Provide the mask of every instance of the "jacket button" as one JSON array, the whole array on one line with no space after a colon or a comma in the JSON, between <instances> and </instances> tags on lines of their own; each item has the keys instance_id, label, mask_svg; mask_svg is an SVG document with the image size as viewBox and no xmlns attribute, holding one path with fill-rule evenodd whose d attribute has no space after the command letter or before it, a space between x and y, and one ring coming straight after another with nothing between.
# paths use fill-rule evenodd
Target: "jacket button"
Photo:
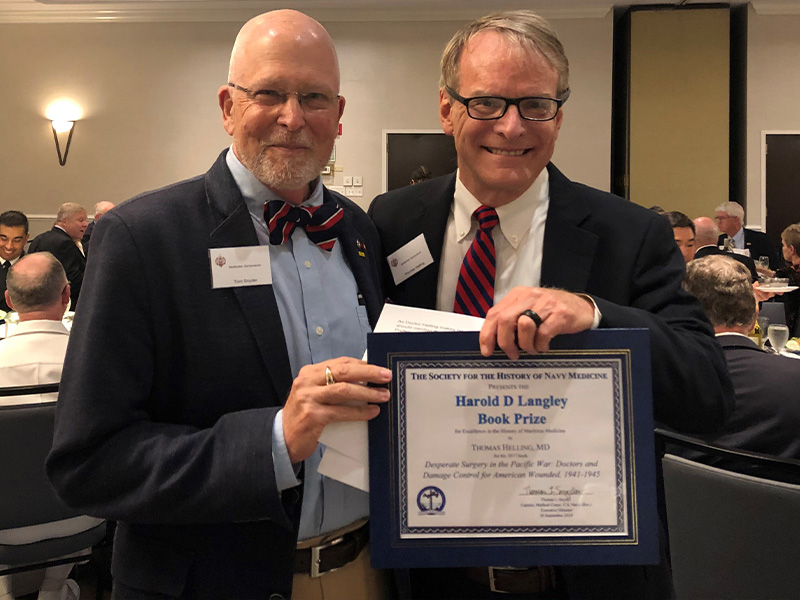
<instances>
[{"instance_id":1,"label":"jacket button","mask_svg":"<svg viewBox=\"0 0 800 600\"><path fill-rule=\"evenodd\" d=\"M274 593L269 596L269 600L285 600L284 596L278 593Z\"/></svg>"}]
</instances>

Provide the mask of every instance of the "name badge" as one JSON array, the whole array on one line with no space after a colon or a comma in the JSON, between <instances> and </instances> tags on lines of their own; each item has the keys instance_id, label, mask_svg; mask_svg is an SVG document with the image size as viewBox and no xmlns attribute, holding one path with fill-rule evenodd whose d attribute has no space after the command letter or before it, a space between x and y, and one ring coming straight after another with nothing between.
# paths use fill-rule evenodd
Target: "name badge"
<instances>
[{"instance_id":1,"label":"name badge","mask_svg":"<svg viewBox=\"0 0 800 600\"><path fill-rule=\"evenodd\" d=\"M433 259L425 241L423 233L421 234L387 257L387 261L390 267L393 278L396 285L404 281L422 269L433 263Z\"/></svg>"},{"instance_id":2,"label":"name badge","mask_svg":"<svg viewBox=\"0 0 800 600\"><path fill-rule=\"evenodd\" d=\"M214 289L222 288L251 286L272 284L270 263L269 246L255 246L220 248L209 249L209 253L212 278L212 285Z\"/></svg>"}]
</instances>

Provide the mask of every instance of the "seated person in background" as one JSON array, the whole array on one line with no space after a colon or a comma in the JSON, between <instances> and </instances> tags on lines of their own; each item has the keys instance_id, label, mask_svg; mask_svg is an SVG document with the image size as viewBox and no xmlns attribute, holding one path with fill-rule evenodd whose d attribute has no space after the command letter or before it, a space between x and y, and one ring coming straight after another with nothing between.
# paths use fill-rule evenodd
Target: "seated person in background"
<instances>
[{"instance_id":1,"label":"seated person in background","mask_svg":"<svg viewBox=\"0 0 800 600\"><path fill-rule=\"evenodd\" d=\"M0 341L0 386L5 387L59 382L67 346L69 332L61 322L70 300L70 288L62 264L48 251L23 256L8 272L5 300L19 315L19 325L6 339ZM42 396L12 397L0 398L0 404L17 404L36 401L47 402L56 400L56 394L47 394Z\"/></svg>"},{"instance_id":2,"label":"seated person in background","mask_svg":"<svg viewBox=\"0 0 800 600\"><path fill-rule=\"evenodd\" d=\"M698 217L693 221L695 233L695 259L700 258L710 255L725 255L743 264L749 271L753 282L757 281L758 277L754 260L752 258L731 252L727 252L719 248L718 243L720 232L714 221L707 217Z\"/></svg>"},{"instance_id":3,"label":"seated person in background","mask_svg":"<svg viewBox=\"0 0 800 600\"><path fill-rule=\"evenodd\" d=\"M737 449L758 452L787 458L800 459L800 397L796 394L800 386L800 365L795 359L776 355L761 349L748 336L756 321L757 307L749 274L744 266L727 256L709 256L692 261L688 266L683 287L699 299L715 330L717 339L722 346L735 393L735 411L722 428L710 435L699 436L711 444Z\"/></svg>"},{"instance_id":4,"label":"seated person in background","mask_svg":"<svg viewBox=\"0 0 800 600\"><path fill-rule=\"evenodd\" d=\"M733 241L733 248L747 250L749 251L749 255L754 261L763 256L768 257L770 269L775 270L781 265L777 251L768 236L763 232L743 228L744 216L744 209L738 202L727 202L715 207L715 220L722 232L718 239L718 245L723 246L726 238L731 237Z\"/></svg>"},{"instance_id":5,"label":"seated person in background","mask_svg":"<svg viewBox=\"0 0 800 600\"><path fill-rule=\"evenodd\" d=\"M0 387L5 387L59 382L68 339L68 332L61 320L70 300L70 287L62 264L49 252L40 252L22 257L8 272L5 300L19 313L20 323L12 334L0 342ZM89 517L78 517L51 523L0 531L0 544L27 544L50 538L71 535L96 527L102 520ZM37 600L67 600L79 598L79 588L73 580L67 579L73 564L47 567ZM55 401L56 394L0 398L0 405ZM0 577L0 600L10 600L13 575Z\"/></svg>"},{"instance_id":6,"label":"seated person in background","mask_svg":"<svg viewBox=\"0 0 800 600\"><path fill-rule=\"evenodd\" d=\"M63 203L59 209L55 224L51 230L40 234L33 239L29 248L29 253L44 251L51 252L62 264L69 280L71 287L72 310L75 310L82 285L86 261L85 256L79 244L88 225L86 208L74 203Z\"/></svg>"},{"instance_id":7,"label":"seated person in background","mask_svg":"<svg viewBox=\"0 0 800 600\"><path fill-rule=\"evenodd\" d=\"M7 272L25 253L24 249L28 239L29 230L27 217L19 211L9 210L0 214L0 311L7 312L11 310L5 299L6 282Z\"/></svg>"},{"instance_id":8,"label":"seated person in background","mask_svg":"<svg viewBox=\"0 0 800 600\"><path fill-rule=\"evenodd\" d=\"M420 183L429 179L432 177L432 173L428 168L423 165L422 164L411 173L410 180L410 184L413 185Z\"/></svg>"},{"instance_id":9,"label":"seated person in background","mask_svg":"<svg viewBox=\"0 0 800 600\"><path fill-rule=\"evenodd\" d=\"M684 213L677 211L664 212L664 216L668 218L673 229L674 237L676 243L684 259L685 263L689 263L694 258L695 252L695 227L693 223Z\"/></svg>"},{"instance_id":10,"label":"seated person in background","mask_svg":"<svg viewBox=\"0 0 800 600\"><path fill-rule=\"evenodd\" d=\"M782 253L785 265L774 272L775 277L788 278L790 285L800 286L800 222L789 226L781 233L782 247ZM781 301L786 304L787 322L791 335L796 336L800 335L800 289L782 295Z\"/></svg>"}]
</instances>

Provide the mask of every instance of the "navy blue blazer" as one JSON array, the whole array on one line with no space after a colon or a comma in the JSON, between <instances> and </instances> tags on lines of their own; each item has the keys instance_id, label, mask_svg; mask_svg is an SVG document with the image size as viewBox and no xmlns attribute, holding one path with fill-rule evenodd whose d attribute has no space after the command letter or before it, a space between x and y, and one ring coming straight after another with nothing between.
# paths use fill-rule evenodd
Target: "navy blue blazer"
<instances>
[{"instance_id":1,"label":"navy blue blazer","mask_svg":"<svg viewBox=\"0 0 800 600\"><path fill-rule=\"evenodd\" d=\"M713 444L794 459L800 459L800 400L797 393L800 388L800 361L789 357L778 356L761 349L751 339L736 335L724 335L717 338L723 349L734 388L736 400L734 413L722 428L703 438Z\"/></svg>"},{"instance_id":2,"label":"navy blue blazer","mask_svg":"<svg viewBox=\"0 0 800 600\"><path fill-rule=\"evenodd\" d=\"M784 263L783 259L767 234L759 231L744 228L745 249L749 250L751 257L754 261L763 256L769 257L769 269L776 270L781 267ZM723 245L725 239L728 237L727 234L721 234L718 239L718 246Z\"/></svg>"},{"instance_id":3,"label":"navy blue blazer","mask_svg":"<svg viewBox=\"0 0 800 600\"><path fill-rule=\"evenodd\" d=\"M733 393L721 349L714 339L713 330L697 300L680 288L686 266L674 240L669 222L653 212L615 196L569 180L549 164L550 202L545 227L542 261L541 285L590 294L602 313L601 327L643 327L650 330L654 411L656 419L683 431L714 430L732 411ZM389 300L399 304L435 309L439 272L446 222L451 209L455 187L455 173L381 195L374 200L368 212L381 235L385 289ZM597 566L565 567L561 569L569 598L631 600L667 598L673 591L662 535L662 560L658 566ZM396 286L384 258L422 233L435 263ZM411 571L412 595L418 574ZM446 569L438 576L448 577Z\"/></svg>"},{"instance_id":4,"label":"navy blue blazer","mask_svg":"<svg viewBox=\"0 0 800 600\"><path fill-rule=\"evenodd\" d=\"M124 202L98 222L92 238L93 257L88 266L86 291L72 329L57 408L55 439L46 467L54 486L66 503L91 514L118 521L112 570L114 577L133 588L188 598L267 598L274 593L289 597L302 492L300 488L277 492L271 450L273 419L289 394L292 378L283 330L272 286L212 289L209 249L259 244L249 212L225 162L225 150L206 174ZM364 212L345 197L335 196L345 210L344 231L339 239L373 325L381 309L377 233Z\"/></svg>"},{"instance_id":5,"label":"navy blue blazer","mask_svg":"<svg viewBox=\"0 0 800 600\"><path fill-rule=\"evenodd\" d=\"M11 309L8 305L5 299L5 292L7 288L6 280L7 276L7 271L0 266L0 310L8 313ZM20 256L20 258L25 255L25 251L23 250Z\"/></svg>"},{"instance_id":6,"label":"navy blue blazer","mask_svg":"<svg viewBox=\"0 0 800 600\"><path fill-rule=\"evenodd\" d=\"M82 287L86 262L85 256L72 239L64 230L54 226L51 230L40 234L31 241L28 252L32 253L40 251L49 251L62 263L71 286L71 309L75 310Z\"/></svg>"},{"instance_id":7,"label":"navy blue blazer","mask_svg":"<svg viewBox=\"0 0 800 600\"><path fill-rule=\"evenodd\" d=\"M542 262L541 286L591 294L603 316L600 327L642 327L650 329L655 419L683 431L712 430L722 424L732 409L733 394L721 349L714 339L713 330L698 301L680 288L686 266L675 244L669 224L651 211L612 195L569 180L550 163L550 202L545 228ZM439 270L446 222L451 208L455 186L455 173L389 192L376 198L368 211L381 236L384 274L383 279L387 297L394 303L435 309ZM384 258L420 234L424 235L434 263L396 286Z\"/></svg>"},{"instance_id":8,"label":"navy blue blazer","mask_svg":"<svg viewBox=\"0 0 800 600\"><path fill-rule=\"evenodd\" d=\"M711 255L721 255L726 256L744 265L750 273L751 279L754 282L758 280L758 274L756 270L755 263L752 258L732 252L727 252L714 245L708 245L700 248L695 252L694 258L696 259Z\"/></svg>"}]
</instances>

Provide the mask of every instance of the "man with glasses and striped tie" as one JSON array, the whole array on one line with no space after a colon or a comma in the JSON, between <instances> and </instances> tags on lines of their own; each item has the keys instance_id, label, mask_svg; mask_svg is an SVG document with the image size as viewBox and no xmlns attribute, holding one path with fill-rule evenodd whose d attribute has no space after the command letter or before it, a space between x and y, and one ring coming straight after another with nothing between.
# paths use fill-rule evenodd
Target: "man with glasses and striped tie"
<instances>
[{"instance_id":1,"label":"man with glasses and striped tie","mask_svg":"<svg viewBox=\"0 0 800 600\"><path fill-rule=\"evenodd\" d=\"M423 238L433 262L403 279L385 268L385 294L395 303L486 317L480 336L481 352L488 357L497 346L513 360L525 353L547 352L552 337L594 328L643 327L650 330L655 419L685 431L712 430L721 424L732 409L732 392L721 351L699 303L681 289L685 263L674 242L669 222L655 213L607 193L570 181L550 162L570 95L568 62L563 47L548 23L532 12L523 10L492 14L463 27L446 46L441 62L440 119L445 133L454 137L459 163L455 173L378 196L368 212L378 228L385 257ZM655 598L669 596L671 585L666 561L655 567L532 567L528 569L444 569L412 571L412 596L423 598L508 598L508 593L527 598Z\"/></svg>"}]
</instances>

